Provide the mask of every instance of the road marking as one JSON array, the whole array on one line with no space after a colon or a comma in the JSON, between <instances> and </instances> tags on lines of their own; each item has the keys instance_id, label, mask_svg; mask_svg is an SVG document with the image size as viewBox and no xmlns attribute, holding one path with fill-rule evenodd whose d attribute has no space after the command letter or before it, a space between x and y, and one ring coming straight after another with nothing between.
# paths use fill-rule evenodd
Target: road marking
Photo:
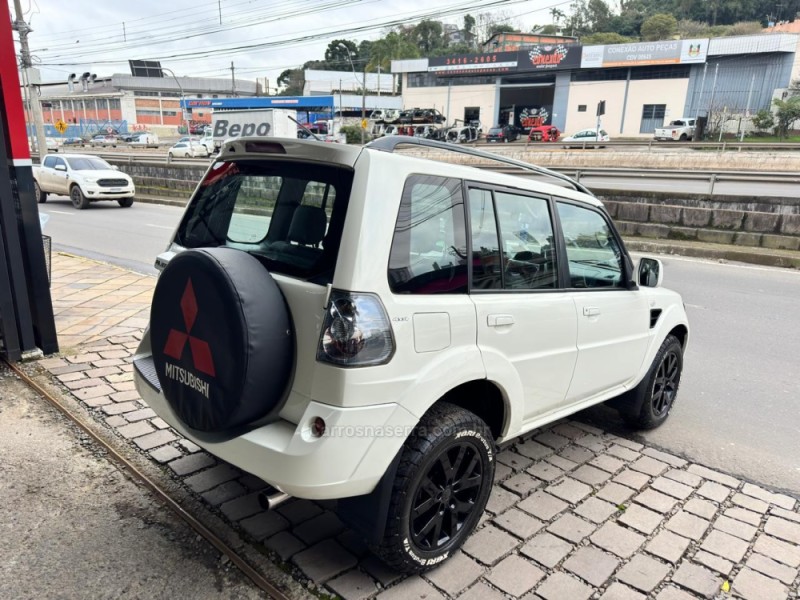
<instances>
[{"instance_id":1,"label":"road marking","mask_svg":"<svg viewBox=\"0 0 800 600\"><path fill-rule=\"evenodd\" d=\"M157 228L171 230L175 229L174 228L174 226L166 226L154 224L147 224L147 226Z\"/></svg>"},{"instance_id":2,"label":"road marking","mask_svg":"<svg viewBox=\"0 0 800 600\"><path fill-rule=\"evenodd\" d=\"M51 210L44 214L60 214L65 215L74 216L75 213L71 212L54 210Z\"/></svg>"}]
</instances>

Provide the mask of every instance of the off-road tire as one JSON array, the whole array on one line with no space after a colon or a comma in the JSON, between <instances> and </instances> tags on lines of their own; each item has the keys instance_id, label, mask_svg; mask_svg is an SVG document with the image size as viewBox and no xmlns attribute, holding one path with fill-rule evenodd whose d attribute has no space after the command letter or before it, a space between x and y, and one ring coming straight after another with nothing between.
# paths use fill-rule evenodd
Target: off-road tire
<instances>
[{"instance_id":1,"label":"off-road tire","mask_svg":"<svg viewBox=\"0 0 800 600\"><path fill-rule=\"evenodd\" d=\"M130 198L126 198L118 199L118 203L120 207L125 208L131 207L133 205L134 201L134 197L128 197Z\"/></svg>"},{"instance_id":2,"label":"off-road tire","mask_svg":"<svg viewBox=\"0 0 800 600\"><path fill-rule=\"evenodd\" d=\"M683 348L678 338L670 334L665 339L658 351L647 374L640 384L617 400L616 405L623 419L630 427L641 430L654 429L665 422L676 401L683 365Z\"/></svg>"},{"instance_id":3,"label":"off-road tire","mask_svg":"<svg viewBox=\"0 0 800 600\"><path fill-rule=\"evenodd\" d=\"M491 431L484 421L469 411L445 402L440 402L432 407L423 417L414 432L405 442L394 482L383 540L371 549L390 567L405 573L417 573L429 569L442 562L459 548L473 531L481 518L492 487L495 468L495 447ZM433 526L436 547L425 549L422 545L426 527L420 527L420 521L435 522L438 514L440 521L439 527ZM413 521L412 510L428 505ZM446 472L442 460L446 461L452 470ZM469 480L476 483L462 488L463 483ZM455 511L456 503L460 504L464 511ZM456 532L452 535L454 519Z\"/></svg>"},{"instance_id":4,"label":"off-road tire","mask_svg":"<svg viewBox=\"0 0 800 600\"><path fill-rule=\"evenodd\" d=\"M88 208L89 204L89 200L85 196L81 190L79 185L76 184L71 187L70 192L70 197L72 204L76 209L81 210Z\"/></svg>"},{"instance_id":5,"label":"off-road tire","mask_svg":"<svg viewBox=\"0 0 800 600\"><path fill-rule=\"evenodd\" d=\"M42 191L38 183L39 182L34 181L34 194L36 199L38 203L42 204L46 202L47 198L47 194Z\"/></svg>"}]
</instances>

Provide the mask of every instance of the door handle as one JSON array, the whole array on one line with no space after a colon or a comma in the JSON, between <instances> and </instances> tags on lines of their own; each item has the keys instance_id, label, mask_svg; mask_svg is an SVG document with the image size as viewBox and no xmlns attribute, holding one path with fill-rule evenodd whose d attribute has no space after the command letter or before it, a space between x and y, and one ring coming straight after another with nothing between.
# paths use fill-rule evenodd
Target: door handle
<instances>
[{"instance_id":1,"label":"door handle","mask_svg":"<svg viewBox=\"0 0 800 600\"><path fill-rule=\"evenodd\" d=\"M504 314L491 314L487 316L487 323L489 327L494 327L509 326L515 323L514 319L512 315Z\"/></svg>"},{"instance_id":2,"label":"door handle","mask_svg":"<svg viewBox=\"0 0 800 600\"><path fill-rule=\"evenodd\" d=\"M596 307L583 307L583 315L587 317L592 317L601 315L600 314L600 309Z\"/></svg>"}]
</instances>

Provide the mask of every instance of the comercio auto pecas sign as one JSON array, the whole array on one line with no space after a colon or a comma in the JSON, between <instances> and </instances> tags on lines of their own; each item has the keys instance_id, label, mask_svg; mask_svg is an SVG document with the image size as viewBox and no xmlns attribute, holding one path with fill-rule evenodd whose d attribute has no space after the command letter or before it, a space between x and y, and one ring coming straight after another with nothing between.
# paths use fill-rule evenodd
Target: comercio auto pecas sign
<instances>
[{"instance_id":1,"label":"comercio auto pecas sign","mask_svg":"<svg viewBox=\"0 0 800 600\"><path fill-rule=\"evenodd\" d=\"M581 68L596 68L674 64L685 64L702 63L706 61L709 39L692 39L690 40L676 40L623 44L592 46L584 47L580 64Z\"/></svg>"}]
</instances>

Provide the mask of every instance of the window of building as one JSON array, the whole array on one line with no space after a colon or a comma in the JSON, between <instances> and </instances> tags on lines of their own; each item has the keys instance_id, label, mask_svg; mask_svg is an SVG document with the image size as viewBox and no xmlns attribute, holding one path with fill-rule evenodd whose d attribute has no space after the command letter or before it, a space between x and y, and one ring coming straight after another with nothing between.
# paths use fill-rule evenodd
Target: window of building
<instances>
[{"instance_id":1,"label":"window of building","mask_svg":"<svg viewBox=\"0 0 800 600\"><path fill-rule=\"evenodd\" d=\"M627 80L628 68L609 68L607 69L585 69L572 71L571 76L571 81L576 82L607 81L612 80Z\"/></svg>"},{"instance_id":2,"label":"window of building","mask_svg":"<svg viewBox=\"0 0 800 600\"><path fill-rule=\"evenodd\" d=\"M676 78L689 78L690 74L690 65L661 65L659 66L637 67L631 69L631 80L669 79Z\"/></svg>"},{"instance_id":3,"label":"window of building","mask_svg":"<svg viewBox=\"0 0 800 600\"><path fill-rule=\"evenodd\" d=\"M587 112L587 105L583 104L585 105L578 105L577 110L577 112Z\"/></svg>"},{"instance_id":4,"label":"window of building","mask_svg":"<svg viewBox=\"0 0 800 600\"><path fill-rule=\"evenodd\" d=\"M467 85L483 85L495 83L497 77L489 75L465 77L453 77L439 76L434 73L408 73L408 88L423 87L441 87Z\"/></svg>"}]
</instances>

